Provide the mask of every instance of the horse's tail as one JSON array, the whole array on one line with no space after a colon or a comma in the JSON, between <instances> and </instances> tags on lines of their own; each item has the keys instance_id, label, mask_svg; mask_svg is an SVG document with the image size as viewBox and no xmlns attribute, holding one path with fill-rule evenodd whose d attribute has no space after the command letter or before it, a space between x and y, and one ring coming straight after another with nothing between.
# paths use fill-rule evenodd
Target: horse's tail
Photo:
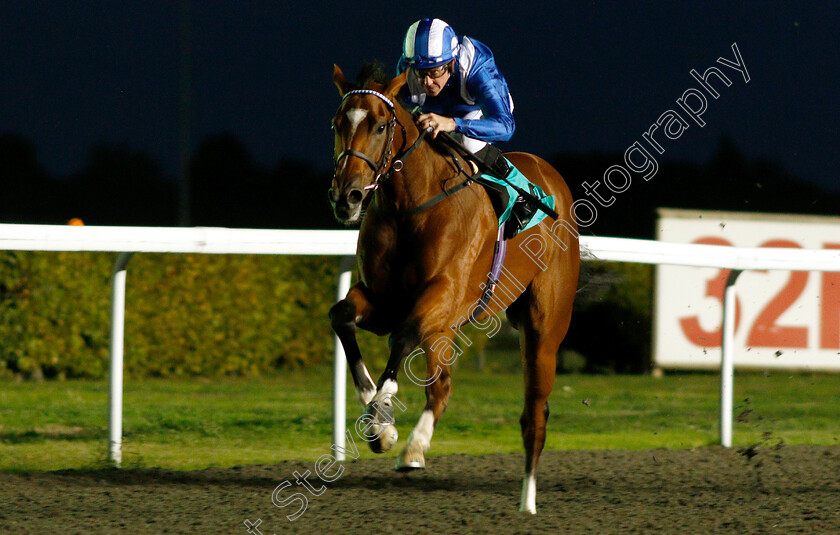
<instances>
[{"instance_id":1,"label":"horse's tail","mask_svg":"<svg viewBox=\"0 0 840 535\"><path fill-rule=\"evenodd\" d=\"M576 297L576 304L581 305L586 305L595 302L601 301L611 287L623 280L623 276L613 271L600 268L590 262L581 262ZM596 258L590 250L581 244L580 249L581 259L592 259Z\"/></svg>"}]
</instances>

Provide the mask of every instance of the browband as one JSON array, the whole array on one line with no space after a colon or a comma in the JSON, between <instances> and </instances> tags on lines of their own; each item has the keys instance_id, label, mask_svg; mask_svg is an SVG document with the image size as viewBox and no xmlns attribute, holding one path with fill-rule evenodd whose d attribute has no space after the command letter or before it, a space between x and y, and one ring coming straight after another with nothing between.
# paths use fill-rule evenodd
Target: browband
<instances>
[{"instance_id":1,"label":"browband","mask_svg":"<svg viewBox=\"0 0 840 535\"><path fill-rule=\"evenodd\" d=\"M383 94L376 91L371 90L367 89L360 89L347 92L342 99L342 102L347 99L350 95L357 94L368 94L373 95L379 98L383 101L393 110L395 107L393 102Z\"/></svg>"}]
</instances>

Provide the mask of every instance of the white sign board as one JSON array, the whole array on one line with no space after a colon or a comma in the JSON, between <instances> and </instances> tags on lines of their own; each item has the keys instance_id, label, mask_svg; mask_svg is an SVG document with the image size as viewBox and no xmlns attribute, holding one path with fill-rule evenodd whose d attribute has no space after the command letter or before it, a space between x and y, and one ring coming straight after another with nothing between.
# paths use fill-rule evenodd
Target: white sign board
<instances>
[{"instance_id":1,"label":"white sign board","mask_svg":"<svg viewBox=\"0 0 840 535\"><path fill-rule=\"evenodd\" d=\"M736 283L737 302L734 365L741 368L777 368L840 371L840 272L743 271ZM720 364L723 293L729 270L659 265L656 270L654 332L654 365L660 368L718 368ZM746 213L659 209L657 238L663 242L708 244L742 247L795 247L809 249L840 249L840 218Z\"/></svg>"}]
</instances>

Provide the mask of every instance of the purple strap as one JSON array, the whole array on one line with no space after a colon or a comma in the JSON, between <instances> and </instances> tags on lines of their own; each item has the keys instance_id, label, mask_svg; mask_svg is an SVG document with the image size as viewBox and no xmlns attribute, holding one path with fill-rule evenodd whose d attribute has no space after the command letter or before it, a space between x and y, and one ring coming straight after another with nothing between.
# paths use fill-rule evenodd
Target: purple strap
<instances>
[{"instance_id":1,"label":"purple strap","mask_svg":"<svg viewBox=\"0 0 840 535\"><path fill-rule=\"evenodd\" d=\"M485 311L495 291L503 267L507 246L504 234L505 223L502 223L499 228L497 238L492 265L485 288L478 306L474 310L470 317L470 321L474 321L479 315Z\"/></svg>"}]
</instances>

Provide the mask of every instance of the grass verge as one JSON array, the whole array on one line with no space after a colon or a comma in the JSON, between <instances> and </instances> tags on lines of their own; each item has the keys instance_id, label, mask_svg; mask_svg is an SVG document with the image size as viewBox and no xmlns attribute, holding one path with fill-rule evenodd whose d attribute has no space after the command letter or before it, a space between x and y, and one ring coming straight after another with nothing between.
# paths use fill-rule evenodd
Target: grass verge
<instances>
[{"instance_id":1,"label":"grass verge","mask_svg":"<svg viewBox=\"0 0 840 535\"><path fill-rule=\"evenodd\" d=\"M193 469L274 462L291 459L311 461L329 451L332 440L331 370L325 368L291 372L281 377L249 380L147 380L125 384L123 466ZM546 449L611 449L688 448L714 444L718 441L719 376L712 374L676 374L660 379L644 376L558 376L553 394ZM89 468L107 465L108 390L105 382L69 381L34 383L0 382L0 470L22 471ZM837 395L840 376L778 373L765 374L735 374L735 446L756 444L837 444L840 437L840 399ZM523 391L521 374L491 374L467 370L454 370L454 396L435 433L430 456L453 453L477 454L522 451L518 420L522 407ZM423 390L403 378L398 397L408 408L396 418L401 441L390 458L402 447L425 403ZM348 429L361 411L348 380ZM374 457L355 436L364 458Z\"/></svg>"}]
</instances>

